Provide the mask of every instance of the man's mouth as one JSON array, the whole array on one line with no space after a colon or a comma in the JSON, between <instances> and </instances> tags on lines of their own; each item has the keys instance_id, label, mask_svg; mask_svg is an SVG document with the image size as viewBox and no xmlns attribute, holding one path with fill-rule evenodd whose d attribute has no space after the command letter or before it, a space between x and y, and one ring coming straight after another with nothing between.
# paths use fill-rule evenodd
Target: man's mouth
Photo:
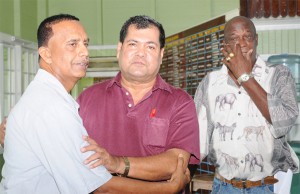
<instances>
[{"instance_id":1,"label":"man's mouth","mask_svg":"<svg viewBox=\"0 0 300 194\"><path fill-rule=\"evenodd\" d=\"M75 64L79 65L83 67L86 67L87 68L89 64L89 61L82 61Z\"/></svg>"}]
</instances>

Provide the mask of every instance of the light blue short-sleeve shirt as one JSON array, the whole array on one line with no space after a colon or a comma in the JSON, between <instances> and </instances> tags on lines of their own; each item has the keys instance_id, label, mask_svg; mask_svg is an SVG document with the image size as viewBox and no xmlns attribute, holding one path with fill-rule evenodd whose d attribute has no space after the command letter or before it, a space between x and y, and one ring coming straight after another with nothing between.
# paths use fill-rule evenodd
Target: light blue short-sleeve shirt
<instances>
[{"instance_id":1,"label":"light blue short-sleeve shirt","mask_svg":"<svg viewBox=\"0 0 300 194\"><path fill-rule=\"evenodd\" d=\"M4 154L5 162L2 173L2 183L6 194L17 194L21 193L26 194L54 194L58 193L71 194L81 194L90 193L108 181L113 176L102 166L92 169L82 162L93 152L83 153L79 150L87 144L81 137L88 134L82 124L82 121L78 113L78 104L55 77L45 71L40 69L36 76L10 114L7 121L7 125Z\"/></svg>"}]
</instances>

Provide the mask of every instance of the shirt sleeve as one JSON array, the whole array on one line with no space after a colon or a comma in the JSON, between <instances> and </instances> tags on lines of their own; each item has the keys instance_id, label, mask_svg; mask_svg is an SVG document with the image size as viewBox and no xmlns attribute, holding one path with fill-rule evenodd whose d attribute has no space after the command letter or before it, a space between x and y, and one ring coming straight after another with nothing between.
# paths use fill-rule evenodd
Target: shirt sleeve
<instances>
[{"instance_id":1,"label":"shirt sleeve","mask_svg":"<svg viewBox=\"0 0 300 194\"><path fill-rule=\"evenodd\" d=\"M209 118L209 114L207 111L209 110L208 105L208 98L207 94L206 89L208 86L208 76L206 76L200 83L198 87L194 96L194 100L196 107L196 109L198 120L200 132L200 159L201 161L207 156L209 151L208 128L210 122Z\"/></svg>"},{"instance_id":2,"label":"shirt sleeve","mask_svg":"<svg viewBox=\"0 0 300 194\"><path fill-rule=\"evenodd\" d=\"M295 123L298 116L299 112L296 93L295 81L291 73L287 67L282 65L277 65L271 83L271 90L267 97L268 99L268 106L272 122L271 132L274 136L276 138L286 135L291 129Z\"/></svg>"},{"instance_id":3,"label":"shirt sleeve","mask_svg":"<svg viewBox=\"0 0 300 194\"><path fill-rule=\"evenodd\" d=\"M167 149L176 147L185 150L191 154L190 164L199 164L200 153L199 142L199 127L196 114L195 105L193 99L188 94L184 92L185 93L177 93L175 100L177 101L172 109L173 113L170 120L170 125L169 127Z\"/></svg>"},{"instance_id":4,"label":"shirt sleeve","mask_svg":"<svg viewBox=\"0 0 300 194\"><path fill-rule=\"evenodd\" d=\"M55 180L56 183L61 193L90 193L108 181L111 177L110 173L102 166L94 169L91 169L83 163L88 156L92 154L91 152L87 153L83 153L79 150L87 143L82 139L82 135L87 135L86 131L83 126L80 118L77 112L62 103L60 104L51 107L47 107L47 111L44 111L38 115L36 117L32 122L32 130L31 134L27 136L27 139L31 148L42 164Z\"/></svg>"}]
</instances>

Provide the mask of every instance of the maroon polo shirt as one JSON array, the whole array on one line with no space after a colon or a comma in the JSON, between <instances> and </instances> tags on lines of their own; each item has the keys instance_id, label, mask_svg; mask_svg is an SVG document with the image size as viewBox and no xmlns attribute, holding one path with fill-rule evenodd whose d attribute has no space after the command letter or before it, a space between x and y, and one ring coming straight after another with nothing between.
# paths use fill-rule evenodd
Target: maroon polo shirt
<instances>
[{"instance_id":1,"label":"maroon polo shirt","mask_svg":"<svg viewBox=\"0 0 300 194\"><path fill-rule=\"evenodd\" d=\"M138 104L134 105L131 94L124 88L120 85L121 74L119 73L114 79L93 85L82 92L77 101L80 105L80 114L82 118L89 135L101 146L113 155L135 157L148 156L158 154L172 148L177 148L185 150L192 154L190 164L199 164L199 127L194 102L191 96L181 89L176 88L168 84L158 75L156 82L153 88Z\"/></svg>"}]
</instances>

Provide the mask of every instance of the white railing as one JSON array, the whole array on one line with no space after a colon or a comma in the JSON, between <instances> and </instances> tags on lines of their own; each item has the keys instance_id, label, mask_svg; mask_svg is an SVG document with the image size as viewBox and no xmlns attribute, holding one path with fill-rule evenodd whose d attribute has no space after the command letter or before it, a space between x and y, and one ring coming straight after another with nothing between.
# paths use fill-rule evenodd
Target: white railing
<instances>
[{"instance_id":1,"label":"white railing","mask_svg":"<svg viewBox=\"0 0 300 194\"><path fill-rule=\"evenodd\" d=\"M15 104L19 99L27 86L34 76L37 71L38 67L38 58L37 47L36 43L20 39L14 36L6 34L0 32L0 122L4 117L8 116L10 110Z\"/></svg>"}]
</instances>

